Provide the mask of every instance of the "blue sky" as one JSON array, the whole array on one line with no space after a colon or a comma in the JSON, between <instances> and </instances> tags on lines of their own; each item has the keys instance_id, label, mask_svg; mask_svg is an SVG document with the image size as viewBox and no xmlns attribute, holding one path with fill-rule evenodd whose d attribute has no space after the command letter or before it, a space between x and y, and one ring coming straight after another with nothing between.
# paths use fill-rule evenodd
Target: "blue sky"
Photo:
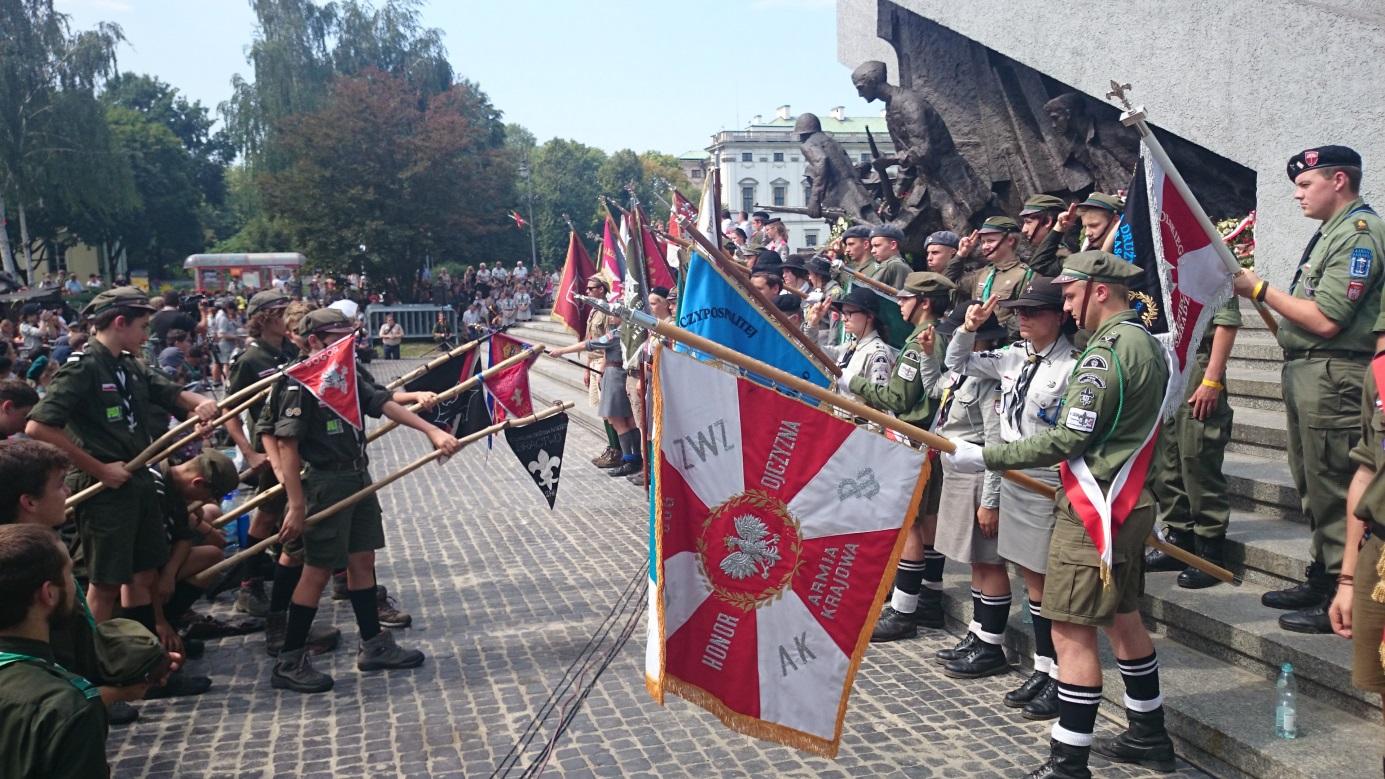
<instances>
[{"instance_id":1,"label":"blue sky","mask_svg":"<svg viewBox=\"0 0 1385 779\"><path fill-rule=\"evenodd\" d=\"M847 69L836 62L834 0L706 0L696 3L620 0L597 3L562 0L506 0L491 2L433 0L422 8L424 24L441 29L454 70L480 84L507 119L525 125L542 141L554 137L570 138L611 151L621 148L651 149L674 154L705 146L714 131L743 127L754 114L772 115L777 106L788 103L794 112L824 112L843 104L851 115L879 114L854 94ZM121 68L155 75L210 107L229 97L232 74L251 75L244 54L253 34L254 20L247 0L55 0L59 10L71 15L74 28L87 28L104 19L122 25L129 43L120 52ZM623 95L603 88L614 84L624 85Z\"/></svg>"}]
</instances>

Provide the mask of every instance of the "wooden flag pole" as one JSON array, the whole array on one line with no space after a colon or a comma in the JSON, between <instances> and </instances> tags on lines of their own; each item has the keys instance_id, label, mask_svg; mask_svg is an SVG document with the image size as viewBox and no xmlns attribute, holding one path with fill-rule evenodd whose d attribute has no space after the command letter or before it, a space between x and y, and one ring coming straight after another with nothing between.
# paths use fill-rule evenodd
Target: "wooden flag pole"
<instances>
[{"instance_id":1,"label":"wooden flag pole","mask_svg":"<svg viewBox=\"0 0 1385 779\"><path fill-rule=\"evenodd\" d=\"M406 475L443 456L442 450L436 450L418 458L390 475L315 513L304 520L305 527L310 526L364 499ZM463 447L496 433L512 427L522 427L555 415L573 407L573 402L562 402L522 418L509 418L458 440ZM191 581L194 586L205 588L223 571L254 555L262 553L279 540L279 533L275 534L215 564L192 577Z\"/></svg>"},{"instance_id":2,"label":"wooden flag pole","mask_svg":"<svg viewBox=\"0 0 1385 779\"><path fill-rule=\"evenodd\" d=\"M439 367L452 358L467 353L488 339L493 334L489 333L481 338L460 345L397 378L386 385L387 389L397 389Z\"/></svg>"},{"instance_id":3,"label":"wooden flag pole","mask_svg":"<svg viewBox=\"0 0 1385 779\"><path fill-rule=\"evenodd\" d=\"M545 345L535 345L481 372L437 395L436 402L449 400L475 387L482 379L546 349ZM212 523L212 527L221 527L227 524L234 518L246 514L279 494L283 489L282 485L276 485L251 497L241 504L225 512ZM374 429L367 435L366 444L371 443L399 426L397 422L391 420ZM414 403L407 407L409 411L416 413L424 408L422 403Z\"/></svg>"},{"instance_id":4,"label":"wooden flag pole","mask_svg":"<svg viewBox=\"0 0 1385 779\"><path fill-rule=\"evenodd\" d=\"M842 265L841 270L848 275L866 285L871 287L885 295L893 298L898 296L898 290L884 283L859 272Z\"/></svg>"},{"instance_id":5,"label":"wooden flag pole","mask_svg":"<svg viewBox=\"0 0 1385 779\"><path fill-rule=\"evenodd\" d=\"M753 286L747 273L693 225L684 225L692 238L707 252L711 261L721 270L736 279L753 300L758 302L765 313L775 319L790 337L811 354L834 377L841 376L841 369L831 357L827 355L815 341L804 334L801 329L790 321L785 313L779 310L774 302Z\"/></svg>"},{"instance_id":6,"label":"wooden flag pole","mask_svg":"<svg viewBox=\"0 0 1385 779\"><path fill-rule=\"evenodd\" d=\"M798 377L671 324L628 310L617 310L601 301L586 297L588 304L621 316L660 335L753 373L770 379L803 394L873 422L940 451L950 453L956 448L952 441ZM1180 554L1175 556L1181 561L1225 582L1239 584L1241 579L1229 571L1179 549ZM1057 494L1054 488L1020 472L1004 471L1003 477L1038 494L1051 498ZM1172 547L1151 537L1147 543L1162 550Z\"/></svg>"}]
</instances>

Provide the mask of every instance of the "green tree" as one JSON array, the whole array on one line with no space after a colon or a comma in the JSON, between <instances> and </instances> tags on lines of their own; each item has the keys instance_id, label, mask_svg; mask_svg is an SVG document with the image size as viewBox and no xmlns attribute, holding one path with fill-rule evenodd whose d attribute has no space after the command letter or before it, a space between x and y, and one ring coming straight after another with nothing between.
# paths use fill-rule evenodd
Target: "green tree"
<instances>
[{"instance_id":1,"label":"green tree","mask_svg":"<svg viewBox=\"0 0 1385 779\"><path fill-rule=\"evenodd\" d=\"M598 199L602 192L599 174L607 158L602 150L568 139L552 139L536 148L531 157L535 207L535 219L539 244L539 253L545 265L555 266L564 262L568 240L568 228L561 216L567 214L580 234L597 229L600 223Z\"/></svg>"}]
</instances>

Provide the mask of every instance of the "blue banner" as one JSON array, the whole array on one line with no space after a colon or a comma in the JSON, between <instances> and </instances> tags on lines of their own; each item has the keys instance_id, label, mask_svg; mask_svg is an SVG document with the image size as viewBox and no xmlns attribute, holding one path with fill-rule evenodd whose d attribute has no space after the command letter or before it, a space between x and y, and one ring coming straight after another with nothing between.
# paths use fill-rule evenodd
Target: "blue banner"
<instances>
[{"instance_id":1,"label":"blue banner","mask_svg":"<svg viewBox=\"0 0 1385 779\"><path fill-rule=\"evenodd\" d=\"M824 388L834 386L832 378L807 351L778 329L779 325L746 297L735 282L723 275L715 265L697 252L692 252L679 302L676 325L684 329ZM677 343L673 348L706 359L693 349ZM770 381L755 376L762 384Z\"/></svg>"}]
</instances>

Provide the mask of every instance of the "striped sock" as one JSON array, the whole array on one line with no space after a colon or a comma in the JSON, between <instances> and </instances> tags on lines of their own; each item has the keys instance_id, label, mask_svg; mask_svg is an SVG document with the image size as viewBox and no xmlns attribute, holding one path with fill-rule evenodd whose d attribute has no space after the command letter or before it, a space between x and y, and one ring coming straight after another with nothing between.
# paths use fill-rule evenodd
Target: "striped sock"
<instances>
[{"instance_id":1,"label":"striped sock","mask_svg":"<svg viewBox=\"0 0 1385 779\"><path fill-rule=\"evenodd\" d=\"M1056 654L1052 636L1052 622L1041 615L1041 609L1042 603L1038 601L1029 601L1029 609L1034 631L1035 661L1035 670L1047 672L1051 676L1055 676L1051 669L1055 666Z\"/></svg>"},{"instance_id":2,"label":"striped sock","mask_svg":"<svg viewBox=\"0 0 1385 779\"><path fill-rule=\"evenodd\" d=\"M891 606L895 611L906 614L912 614L917 608L924 572L925 561L913 560L901 560L898 566L895 581L895 587L891 602Z\"/></svg>"},{"instance_id":3,"label":"striped sock","mask_svg":"<svg viewBox=\"0 0 1385 779\"><path fill-rule=\"evenodd\" d=\"M1161 707L1163 702L1159 679L1157 654L1153 653L1147 657L1131 660L1116 659L1125 687L1125 705L1127 709L1139 712L1151 712Z\"/></svg>"},{"instance_id":4,"label":"striped sock","mask_svg":"<svg viewBox=\"0 0 1385 779\"><path fill-rule=\"evenodd\" d=\"M981 591L977 587L972 587L970 591L973 609L973 618L969 626L969 632L978 635L981 628L980 618L983 609L981 601L982 595Z\"/></svg>"},{"instance_id":5,"label":"striped sock","mask_svg":"<svg viewBox=\"0 0 1385 779\"><path fill-rule=\"evenodd\" d=\"M1101 686L1087 686L1070 684L1059 681L1058 686L1059 710L1059 720L1053 727L1051 734L1054 740L1076 747L1089 747L1092 743L1095 722L1101 698Z\"/></svg>"},{"instance_id":6,"label":"striped sock","mask_svg":"<svg viewBox=\"0 0 1385 779\"><path fill-rule=\"evenodd\" d=\"M977 617L980 627L976 632L979 638L989 644L998 645L1003 643L1005 629L1012 600L1010 592L998 595L988 595L982 594L980 598L980 610Z\"/></svg>"},{"instance_id":7,"label":"striped sock","mask_svg":"<svg viewBox=\"0 0 1385 779\"><path fill-rule=\"evenodd\" d=\"M938 552L930 545L924 545L923 573L922 577L924 586L930 589L941 590L943 586L942 581L945 556Z\"/></svg>"}]
</instances>

